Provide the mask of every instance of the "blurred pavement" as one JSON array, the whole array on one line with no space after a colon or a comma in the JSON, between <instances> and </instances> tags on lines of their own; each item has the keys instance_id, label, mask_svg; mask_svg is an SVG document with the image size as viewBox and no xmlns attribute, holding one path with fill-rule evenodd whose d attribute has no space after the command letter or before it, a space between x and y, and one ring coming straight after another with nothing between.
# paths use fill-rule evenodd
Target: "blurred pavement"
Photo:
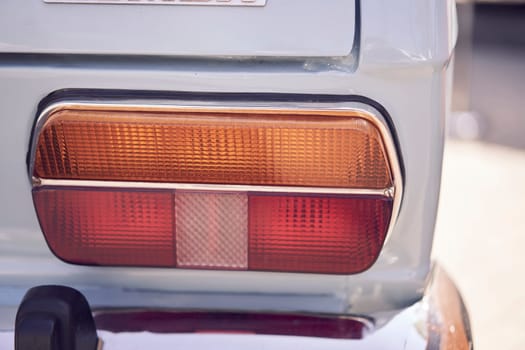
<instances>
[{"instance_id":1,"label":"blurred pavement","mask_svg":"<svg viewBox=\"0 0 525 350\"><path fill-rule=\"evenodd\" d=\"M503 5L493 4L475 5L467 3L458 6L459 35L455 58L455 78L454 83L453 110L459 112L473 112L473 118L461 114L453 115L448 124L452 135L457 136L475 137L485 141L525 149L525 79L525 5Z\"/></svg>"},{"instance_id":2,"label":"blurred pavement","mask_svg":"<svg viewBox=\"0 0 525 350\"><path fill-rule=\"evenodd\" d=\"M525 187L523 183L525 179L525 151L482 143L450 140L446 144L440 205L434 247L434 256L448 270L460 289L470 312L475 350L525 350Z\"/></svg>"}]
</instances>

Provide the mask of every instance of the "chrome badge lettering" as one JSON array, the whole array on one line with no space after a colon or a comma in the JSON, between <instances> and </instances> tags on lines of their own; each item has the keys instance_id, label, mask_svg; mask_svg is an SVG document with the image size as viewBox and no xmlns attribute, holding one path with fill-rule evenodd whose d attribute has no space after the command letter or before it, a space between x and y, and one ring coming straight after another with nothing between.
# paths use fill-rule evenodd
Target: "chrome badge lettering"
<instances>
[{"instance_id":1,"label":"chrome badge lettering","mask_svg":"<svg viewBox=\"0 0 525 350\"><path fill-rule=\"evenodd\" d=\"M214 6L265 6L267 0L43 0L47 3L57 3L88 4L111 4L134 5L191 5Z\"/></svg>"}]
</instances>

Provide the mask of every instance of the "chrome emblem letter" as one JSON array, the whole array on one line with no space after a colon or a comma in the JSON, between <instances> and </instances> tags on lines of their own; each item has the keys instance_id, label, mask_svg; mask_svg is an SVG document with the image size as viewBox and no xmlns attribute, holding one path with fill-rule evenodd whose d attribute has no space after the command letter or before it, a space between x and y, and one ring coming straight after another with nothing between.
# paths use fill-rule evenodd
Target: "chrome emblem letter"
<instances>
[{"instance_id":1,"label":"chrome emblem letter","mask_svg":"<svg viewBox=\"0 0 525 350\"><path fill-rule=\"evenodd\" d=\"M111 4L134 5L148 4L149 5L190 5L213 6L265 6L267 0L43 0L47 3L63 3L86 4Z\"/></svg>"}]
</instances>

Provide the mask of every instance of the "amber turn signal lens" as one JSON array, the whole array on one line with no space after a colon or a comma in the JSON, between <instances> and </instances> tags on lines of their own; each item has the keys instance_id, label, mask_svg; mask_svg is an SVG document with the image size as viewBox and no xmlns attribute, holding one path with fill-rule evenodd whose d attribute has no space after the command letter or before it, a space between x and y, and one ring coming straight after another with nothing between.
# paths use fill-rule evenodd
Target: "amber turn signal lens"
<instances>
[{"instance_id":1,"label":"amber turn signal lens","mask_svg":"<svg viewBox=\"0 0 525 350\"><path fill-rule=\"evenodd\" d=\"M317 111L296 113L260 110L204 111L189 110L152 111L92 110L87 109L61 109L51 114L43 126L37 141L33 177L49 179L126 181L145 182L259 185L386 189L392 186L392 177L381 134L373 124L357 112L340 113Z\"/></svg>"}]
</instances>

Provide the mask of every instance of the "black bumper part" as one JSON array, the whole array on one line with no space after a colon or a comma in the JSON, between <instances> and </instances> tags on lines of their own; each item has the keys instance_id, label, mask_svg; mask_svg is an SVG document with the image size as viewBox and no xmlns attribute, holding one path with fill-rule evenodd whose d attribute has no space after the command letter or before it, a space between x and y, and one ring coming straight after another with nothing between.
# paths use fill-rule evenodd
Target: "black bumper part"
<instances>
[{"instance_id":1,"label":"black bumper part","mask_svg":"<svg viewBox=\"0 0 525 350\"><path fill-rule=\"evenodd\" d=\"M83 295L75 289L61 286L41 286L30 289L25 295L17 313L15 331L15 350L96 350L98 342L96 330L89 304Z\"/></svg>"}]
</instances>

